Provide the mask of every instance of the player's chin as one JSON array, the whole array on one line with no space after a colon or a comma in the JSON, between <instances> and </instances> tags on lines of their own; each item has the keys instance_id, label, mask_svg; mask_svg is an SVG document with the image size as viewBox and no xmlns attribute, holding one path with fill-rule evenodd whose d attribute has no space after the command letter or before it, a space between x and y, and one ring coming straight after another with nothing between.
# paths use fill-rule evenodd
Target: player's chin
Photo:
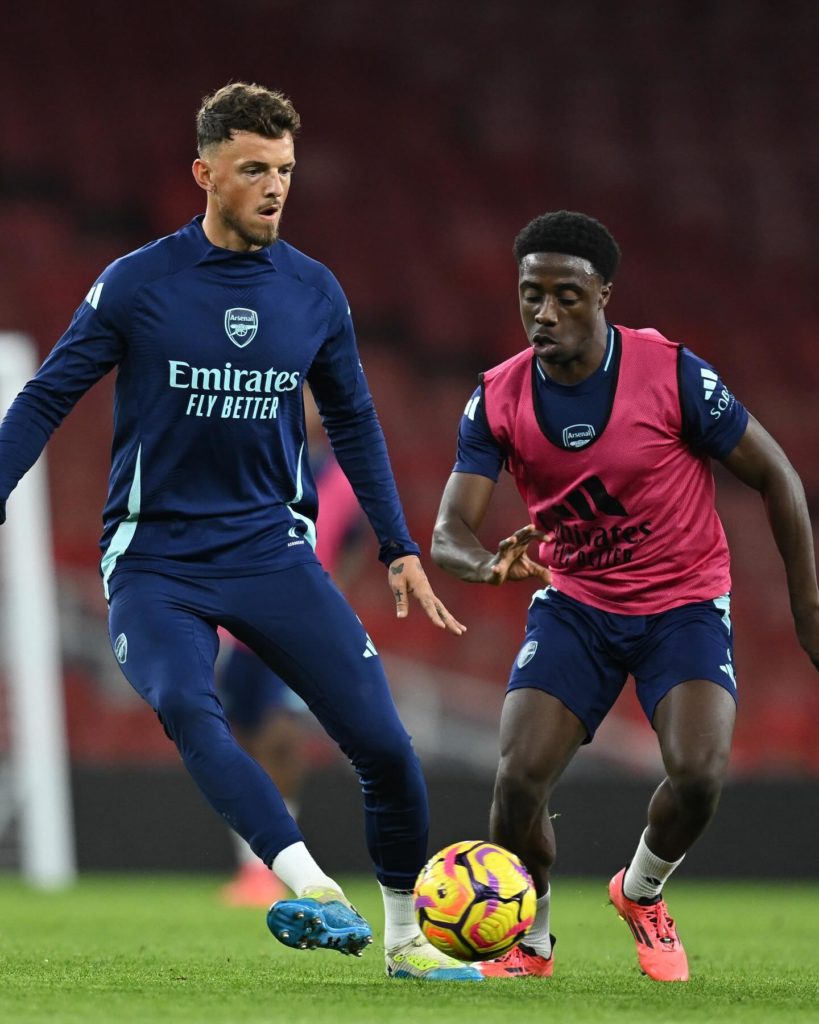
<instances>
[{"instance_id":1,"label":"player's chin","mask_svg":"<svg viewBox=\"0 0 819 1024\"><path fill-rule=\"evenodd\" d=\"M265 247L272 245L278 239L279 233L279 226L278 221L274 222L265 222L260 225L255 225L253 229L247 232L247 237L251 244L256 246Z\"/></svg>"}]
</instances>

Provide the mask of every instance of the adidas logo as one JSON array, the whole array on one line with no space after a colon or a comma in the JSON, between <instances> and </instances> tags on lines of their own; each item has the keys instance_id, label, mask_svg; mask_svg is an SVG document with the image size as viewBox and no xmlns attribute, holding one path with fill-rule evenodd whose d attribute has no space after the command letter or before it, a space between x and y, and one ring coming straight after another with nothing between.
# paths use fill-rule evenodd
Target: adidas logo
<instances>
[{"instance_id":1,"label":"adidas logo","mask_svg":"<svg viewBox=\"0 0 819 1024\"><path fill-rule=\"evenodd\" d=\"M368 634L367 636L366 643L363 655L364 658L378 657L378 652Z\"/></svg>"},{"instance_id":2,"label":"adidas logo","mask_svg":"<svg viewBox=\"0 0 819 1024\"><path fill-rule=\"evenodd\" d=\"M464 414L470 421L474 421L476 411L481 399L481 395L477 394L470 398L464 410Z\"/></svg>"},{"instance_id":3,"label":"adidas logo","mask_svg":"<svg viewBox=\"0 0 819 1024\"><path fill-rule=\"evenodd\" d=\"M565 498L566 505L557 505L554 510L556 514L565 519L570 519L577 516L586 521L592 521L597 517L589 502L594 505L598 513L613 516L624 516L628 515L627 511L617 498L609 494L598 476L590 476L579 487L571 491ZM570 505L571 509L565 506Z\"/></svg>"},{"instance_id":4,"label":"adidas logo","mask_svg":"<svg viewBox=\"0 0 819 1024\"><path fill-rule=\"evenodd\" d=\"M705 400L707 401L712 397L719 379L717 374L712 370L705 368L700 369L701 374Z\"/></svg>"},{"instance_id":5,"label":"adidas logo","mask_svg":"<svg viewBox=\"0 0 819 1024\"><path fill-rule=\"evenodd\" d=\"M85 299L94 309L97 309L104 282L99 282L91 287Z\"/></svg>"},{"instance_id":6,"label":"adidas logo","mask_svg":"<svg viewBox=\"0 0 819 1024\"><path fill-rule=\"evenodd\" d=\"M736 688L736 680L735 673L731 658L731 652L729 648L726 652L728 660L727 663L719 666L721 670L729 677L735 690Z\"/></svg>"}]
</instances>

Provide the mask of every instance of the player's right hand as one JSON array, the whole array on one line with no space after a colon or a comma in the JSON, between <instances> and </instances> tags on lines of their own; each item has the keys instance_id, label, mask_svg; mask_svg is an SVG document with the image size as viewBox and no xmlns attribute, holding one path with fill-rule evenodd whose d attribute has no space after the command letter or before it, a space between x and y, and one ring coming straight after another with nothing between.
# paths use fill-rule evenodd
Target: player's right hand
<instances>
[{"instance_id":1,"label":"player's right hand","mask_svg":"<svg viewBox=\"0 0 819 1024\"><path fill-rule=\"evenodd\" d=\"M545 585L550 584L552 577L549 568L531 559L526 552L530 544L535 540L547 541L552 539L554 535L542 533L533 525L529 524L501 541L498 546L498 551L487 567L488 571L484 580L491 585L500 585L508 580L517 581L533 577L538 579Z\"/></svg>"}]
</instances>

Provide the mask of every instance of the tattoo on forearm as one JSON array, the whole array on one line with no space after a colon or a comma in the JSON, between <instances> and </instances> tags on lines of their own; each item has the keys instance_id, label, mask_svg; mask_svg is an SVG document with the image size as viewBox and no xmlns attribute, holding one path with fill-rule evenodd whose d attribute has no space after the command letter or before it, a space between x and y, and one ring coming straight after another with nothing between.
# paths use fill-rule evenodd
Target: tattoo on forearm
<instances>
[{"instance_id":1,"label":"tattoo on forearm","mask_svg":"<svg viewBox=\"0 0 819 1024\"><path fill-rule=\"evenodd\" d=\"M390 573L393 575L398 575L402 573L404 569L404 563L400 563L399 565L390 567Z\"/></svg>"}]
</instances>

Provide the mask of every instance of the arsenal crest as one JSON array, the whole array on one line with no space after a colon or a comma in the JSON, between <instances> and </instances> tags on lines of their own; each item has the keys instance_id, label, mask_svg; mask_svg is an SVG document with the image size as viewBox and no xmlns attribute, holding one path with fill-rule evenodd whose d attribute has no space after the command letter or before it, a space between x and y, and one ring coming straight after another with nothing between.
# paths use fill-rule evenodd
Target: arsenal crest
<instances>
[{"instance_id":1,"label":"arsenal crest","mask_svg":"<svg viewBox=\"0 0 819 1024\"><path fill-rule=\"evenodd\" d=\"M524 668L534 657L538 648L538 641L530 640L522 647L516 660L517 667L520 669Z\"/></svg>"},{"instance_id":2,"label":"arsenal crest","mask_svg":"<svg viewBox=\"0 0 819 1024\"><path fill-rule=\"evenodd\" d=\"M226 310L224 322L225 330L230 340L240 348L246 347L254 338L258 329L258 316L255 310L244 308L232 308Z\"/></svg>"}]
</instances>

